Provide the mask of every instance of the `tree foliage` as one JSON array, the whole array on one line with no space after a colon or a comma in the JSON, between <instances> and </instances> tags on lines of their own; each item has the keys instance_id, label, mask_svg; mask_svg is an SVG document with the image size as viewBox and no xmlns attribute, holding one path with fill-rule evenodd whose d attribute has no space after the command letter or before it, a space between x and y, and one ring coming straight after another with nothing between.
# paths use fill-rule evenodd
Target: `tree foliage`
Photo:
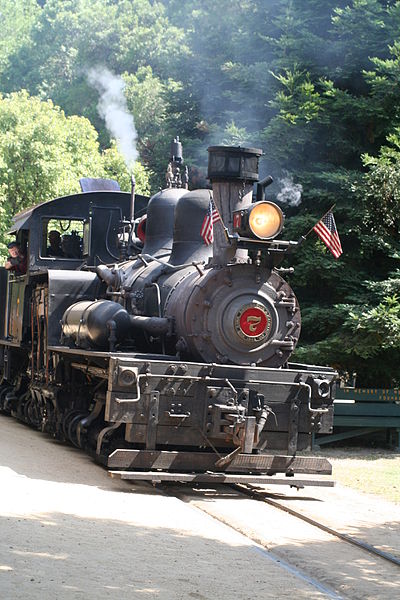
<instances>
[{"instance_id":1,"label":"tree foliage","mask_svg":"<svg viewBox=\"0 0 400 600\"><path fill-rule=\"evenodd\" d=\"M129 190L130 178L122 158L114 146L102 153L99 147L97 132L86 118L77 116L66 116L62 110L54 105L51 100L43 101L36 97L31 97L25 90L0 97L0 203L3 213L1 232L2 250L4 255L4 234L10 224L11 216L24 208L60 196L80 191L79 181L80 177L113 177L120 181L123 189ZM137 182L137 192L148 193L148 174L141 165L137 165L135 171Z\"/></svg>"},{"instance_id":2,"label":"tree foliage","mask_svg":"<svg viewBox=\"0 0 400 600\"><path fill-rule=\"evenodd\" d=\"M13 58L20 48L29 43L32 29L35 24L40 13L40 9L36 0L0 0L0 21L1 25L0 44L0 73L9 68L9 61Z\"/></svg>"},{"instance_id":3,"label":"tree foliage","mask_svg":"<svg viewBox=\"0 0 400 600\"><path fill-rule=\"evenodd\" d=\"M269 198L277 200L285 174L303 189L300 206L281 202L287 216L285 238L298 240L333 205L344 253L337 262L313 233L291 259L296 269L290 280L303 308L302 344L296 354L300 360L327 363L347 371L358 370L360 383L376 385L399 382L398 300L400 144L400 0L310 0L302 3L291 0L194 0L187 2L172 0L49 0L45 2L0 0L5 25L0 44L0 87L3 91L2 106L14 100L16 115L5 116L0 146L2 210L12 211L11 198L18 198L13 206L31 203L33 197L52 195L75 185L80 172L119 174L126 186L130 178L97 110L97 92L87 84L87 72L92 66L103 65L124 78L127 105L134 117L138 134L138 148L143 168L137 165L137 178L145 190L150 178L153 191L162 184L171 140L178 134L184 143L184 157L198 180L204 180L207 146L220 143L259 146L265 151L260 174L272 174L276 181L268 190ZM42 124L34 139L33 105ZM100 149L94 132L84 117L97 129ZM26 157L30 147L33 163L29 166ZM19 95L23 87L33 99ZM20 115L25 101L27 116ZM27 172L17 166L25 163Z\"/></svg>"}]
</instances>

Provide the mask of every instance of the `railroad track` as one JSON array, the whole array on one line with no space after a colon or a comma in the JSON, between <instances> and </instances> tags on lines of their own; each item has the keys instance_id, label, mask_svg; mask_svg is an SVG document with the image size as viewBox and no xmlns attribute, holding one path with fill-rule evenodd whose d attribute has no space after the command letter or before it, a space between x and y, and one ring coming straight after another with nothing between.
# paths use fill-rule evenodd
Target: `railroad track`
<instances>
[{"instance_id":1,"label":"railroad track","mask_svg":"<svg viewBox=\"0 0 400 600\"><path fill-rule=\"evenodd\" d=\"M203 495L203 489L198 486L178 486L171 483L156 484L157 488L167 495L176 497L239 533L252 542L257 552L261 553L264 557L300 580L306 582L316 590L332 600L344 600L350 598L379 598L387 600L396 597L396 592L385 595L387 591L381 593L379 580L400 581L400 558L354 537L336 530L310 517L271 498L271 492L260 489L250 484L235 484L218 486L214 492L207 491ZM294 543L289 553L284 547L283 551L274 544L255 532L254 525L243 521L237 523L231 513L225 513L223 507L220 511L218 501L224 498L228 489L253 500L270 506L310 525L350 547L357 547L361 552L357 556L349 555L349 550L341 551L339 546L336 557L328 567L328 571L323 565L320 569L315 569L315 564L309 564L307 556L307 539L299 550ZM368 580L372 569L377 574L372 588L376 585L380 591L380 595L371 590L372 595L367 595L359 589L357 578L350 578L351 584L346 583L342 565L338 566L343 559L343 554L349 556L345 561L362 565L368 564ZM366 563L364 556L365 552L375 561L371 567L372 562ZM252 510L246 507L246 511L251 515ZM211 497L216 501L210 503ZM381 561L387 564L386 568Z\"/></svg>"},{"instance_id":2,"label":"railroad track","mask_svg":"<svg viewBox=\"0 0 400 600\"><path fill-rule=\"evenodd\" d=\"M373 555L377 556L395 565L400 566L400 559L392 554L347 534L342 533L315 520L302 513L284 505L268 497L269 493L264 490L260 490L249 484L232 484L230 487L256 500L261 501L267 504L285 512L327 533L348 543L358 547Z\"/></svg>"},{"instance_id":3,"label":"railroad track","mask_svg":"<svg viewBox=\"0 0 400 600\"><path fill-rule=\"evenodd\" d=\"M202 512L213 519L232 529L254 544L255 550L265 558L301 581L307 583L325 596L332 600L345 600L345 597L338 593L333 589L297 567L294 563L289 562L276 554L263 545L256 541L250 536L245 534L238 528L224 519L220 518L195 504L193 508ZM155 483L151 484L168 497L174 497L184 502L188 502L187 489L176 490L176 484L162 482L164 483ZM222 484L224 489L230 488L242 492L242 490L236 489L236 485ZM191 486L192 489L196 489L196 486ZM245 484L240 484L240 488Z\"/></svg>"}]
</instances>

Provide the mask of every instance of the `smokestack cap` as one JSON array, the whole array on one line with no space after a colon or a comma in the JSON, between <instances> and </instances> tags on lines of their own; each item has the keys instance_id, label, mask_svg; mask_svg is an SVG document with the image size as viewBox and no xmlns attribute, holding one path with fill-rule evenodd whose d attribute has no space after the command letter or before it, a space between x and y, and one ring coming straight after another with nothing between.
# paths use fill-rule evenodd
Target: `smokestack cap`
<instances>
[{"instance_id":1,"label":"smokestack cap","mask_svg":"<svg viewBox=\"0 0 400 600\"><path fill-rule=\"evenodd\" d=\"M261 149L253 148L234 147L222 146L213 146L208 148L209 155L208 166L208 178L212 181L237 180L250 181L258 181L259 177L258 173L259 159L263 153Z\"/></svg>"}]
</instances>

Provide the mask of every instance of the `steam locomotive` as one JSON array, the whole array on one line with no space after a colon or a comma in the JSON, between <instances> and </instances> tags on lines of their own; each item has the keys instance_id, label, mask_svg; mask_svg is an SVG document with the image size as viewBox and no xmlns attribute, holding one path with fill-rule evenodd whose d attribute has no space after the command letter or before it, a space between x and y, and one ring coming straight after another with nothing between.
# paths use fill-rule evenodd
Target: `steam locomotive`
<instances>
[{"instance_id":1,"label":"steam locomotive","mask_svg":"<svg viewBox=\"0 0 400 600\"><path fill-rule=\"evenodd\" d=\"M81 180L83 192L39 204L14 216L11 232L27 254L27 274L18 275L0 268L0 410L60 439L85 449L108 467L112 475L128 479L284 483L301 486L308 482L293 475L331 474L327 459L296 455L297 450L309 449L312 432L327 433L332 430L335 371L329 368L287 362L299 339L301 318L297 299L282 275L289 270L279 265L299 243L280 239L285 218L279 206L265 199L265 188L273 179L258 180L260 149L216 146L209 148L208 176L213 188L188 191L180 141L174 140L167 172L167 187L150 198L121 192L115 183L102 180ZM48 245L53 231L58 231L63 244L57 253Z\"/></svg>"}]
</instances>

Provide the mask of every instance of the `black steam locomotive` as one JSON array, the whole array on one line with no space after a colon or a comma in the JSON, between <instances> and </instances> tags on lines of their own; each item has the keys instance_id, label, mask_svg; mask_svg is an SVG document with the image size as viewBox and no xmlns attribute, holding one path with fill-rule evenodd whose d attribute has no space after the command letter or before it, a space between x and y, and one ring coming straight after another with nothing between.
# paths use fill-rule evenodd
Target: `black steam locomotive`
<instances>
[{"instance_id":1,"label":"black steam locomotive","mask_svg":"<svg viewBox=\"0 0 400 600\"><path fill-rule=\"evenodd\" d=\"M149 199L124 192L104 181L84 180L84 192L37 205L15 216L12 231L28 257L26 275L17 275L0 268L0 363L1 369L0 410L58 438L86 449L118 476L131 479L195 481L262 481L296 483L292 475L310 473L330 474L330 464L324 459L296 456L296 451L309 448L312 434L332 431L334 371L330 368L288 363L300 335L300 312L298 302L279 265L297 243L278 239L285 217L278 206L264 199L264 189L272 179L258 180L259 149L233 147L210 147L208 174L213 188L188 191L180 142L173 141L166 188ZM55 251L53 239L58 237L61 243Z\"/></svg>"}]
</instances>

